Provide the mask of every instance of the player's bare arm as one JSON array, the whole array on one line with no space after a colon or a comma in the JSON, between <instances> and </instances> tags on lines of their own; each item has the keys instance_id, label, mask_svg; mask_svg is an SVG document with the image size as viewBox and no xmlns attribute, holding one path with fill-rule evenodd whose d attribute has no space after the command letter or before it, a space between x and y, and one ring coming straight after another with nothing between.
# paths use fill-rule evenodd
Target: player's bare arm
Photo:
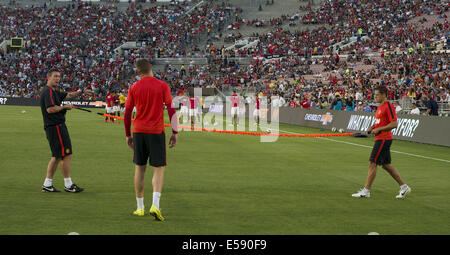
<instances>
[{"instance_id":1,"label":"player's bare arm","mask_svg":"<svg viewBox=\"0 0 450 255\"><path fill-rule=\"evenodd\" d=\"M69 92L65 98L66 99L74 99L79 97L84 94L90 96L94 95L93 94L92 90L86 89L83 91Z\"/></svg>"},{"instance_id":2,"label":"player's bare arm","mask_svg":"<svg viewBox=\"0 0 450 255\"><path fill-rule=\"evenodd\" d=\"M64 110L70 110L75 107L74 106L70 104L62 106L52 106L48 108L47 107L47 112L50 114L56 113L61 111Z\"/></svg>"},{"instance_id":3,"label":"player's bare arm","mask_svg":"<svg viewBox=\"0 0 450 255\"><path fill-rule=\"evenodd\" d=\"M397 120L391 122L387 125L382 127L376 128L372 130L371 131L372 134L376 135L381 132L384 131L389 131L395 128L397 128L398 124Z\"/></svg>"}]
</instances>

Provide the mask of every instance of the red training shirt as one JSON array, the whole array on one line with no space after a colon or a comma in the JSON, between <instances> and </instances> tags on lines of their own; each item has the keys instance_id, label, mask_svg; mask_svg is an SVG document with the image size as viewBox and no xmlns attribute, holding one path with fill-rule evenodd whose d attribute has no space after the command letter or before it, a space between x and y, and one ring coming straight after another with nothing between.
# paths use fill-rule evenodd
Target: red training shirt
<instances>
[{"instance_id":1,"label":"red training shirt","mask_svg":"<svg viewBox=\"0 0 450 255\"><path fill-rule=\"evenodd\" d=\"M168 110L171 121L173 133L177 133L177 129L176 112L172 105L172 98L169 86L164 82L153 77L144 77L132 85L129 91L126 102L125 123L126 136L131 136L130 130L131 122L131 113L134 107L136 107L136 116L133 127L133 133L142 133L159 134L164 132L164 119L163 115L164 105L165 104ZM175 118L171 117L175 114Z\"/></svg>"},{"instance_id":2,"label":"red training shirt","mask_svg":"<svg viewBox=\"0 0 450 255\"><path fill-rule=\"evenodd\" d=\"M392 104L391 102L387 101L379 106L378 107L375 115L375 119L376 118L374 127L377 128L385 126L392 122L397 120L395 109ZM393 136L391 131L383 131L378 134L375 137L376 140L392 140Z\"/></svg>"},{"instance_id":3,"label":"red training shirt","mask_svg":"<svg viewBox=\"0 0 450 255\"><path fill-rule=\"evenodd\" d=\"M111 94L107 94L106 99L107 107L112 107L113 96Z\"/></svg>"}]
</instances>

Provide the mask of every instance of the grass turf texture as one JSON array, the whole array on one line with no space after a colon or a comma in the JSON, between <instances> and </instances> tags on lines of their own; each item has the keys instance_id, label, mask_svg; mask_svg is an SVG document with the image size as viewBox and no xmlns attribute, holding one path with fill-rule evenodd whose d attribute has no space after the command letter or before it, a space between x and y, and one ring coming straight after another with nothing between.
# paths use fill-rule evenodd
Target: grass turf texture
<instances>
[{"instance_id":1,"label":"grass turf texture","mask_svg":"<svg viewBox=\"0 0 450 255\"><path fill-rule=\"evenodd\" d=\"M70 232L85 234L272 234L363 234L375 232L382 234L450 234L450 172L449 163L392 153L393 162L403 178L412 188L412 193L404 200L395 199L399 188L393 179L380 167L369 199L360 199L351 197L365 182L371 149L315 138L280 138L275 143L260 143L259 137L201 132L180 132L177 147L167 150L168 163L161 200L161 209L167 221L158 223L148 214L152 197L151 181L152 171L148 166L146 176L145 217L131 216L136 207L133 178L132 151L126 146L123 124L104 123L104 118L97 115L75 110L68 112L66 118L74 152L71 164L73 181L86 189L81 193L41 193L41 188L51 153L46 139L39 107L0 106L0 202L0 234L66 234ZM450 148L394 140L392 150L449 160ZM321 130L281 124L279 129L299 133L329 133ZM373 146L373 138L331 137L335 140ZM53 182L56 188L63 190L63 179L59 166Z\"/></svg>"}]
</instances>

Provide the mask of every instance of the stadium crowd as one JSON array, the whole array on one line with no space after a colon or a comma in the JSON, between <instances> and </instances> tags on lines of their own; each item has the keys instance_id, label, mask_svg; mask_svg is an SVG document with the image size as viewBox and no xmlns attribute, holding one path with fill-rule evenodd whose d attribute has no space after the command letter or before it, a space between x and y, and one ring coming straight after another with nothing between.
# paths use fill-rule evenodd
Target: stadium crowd
<instances>
[{"instance_id":1,"label":"stadium crowd","mask_svg":"<svg viewBox=\"0 0 450 255\"><path fill-rule=\"evenodd\" d=\"M391 100L411 99L421 105L429 93L436 101L449 104L448 43L449 25L448 21L449 3L436 0L424 1L337 1L323 1L317 10L303 4L293 16L285 14L268 20L248 20L245 24L238 14L243 10L224 3L215 5L209 2L185 16L182 5L160 6L144 9L138 5L130 7L123 13L112 7L82 3L51 9L21 9L17 11L3 7L0 13L4 18L1 22L10 34L2 33L5 38L17 34L23 34L33 46L20 52L8 53L1 51L0 74L2 81L0 88L0 96L35 97L42 84L42 76L49 66L60 66L64 68L63 85L74 90L89 86L95 91L95 97L102 98L109 89L126 89L136 80L132 64L137 57L153 58L166 57L208 57L209 65L167 66L157 76L171 83L173 92L193 87L213 87L223 90L239 89L269 95L281 95L290 107L324 107L349 110L359 110L373 99L373 88L381 83L389 87ZM256 46L244 49L226 50L215 46L211 39L203 49L198 46L202 33L211 38L213 30L223 33L226 21L232 21L231 29L239 31L240 26L272 26L271 32L260 34L256 32L250 36L259 40ZM146 40L147 44L138 50L125 51L123 55L115 54L114 50L124 42L139 39ZM282 23L297 21L306 24L316 24L315 28L293 31L282 29ZM235 57L253 58L251 65L241 65L229 60ZM21 16L25 17L23 23L33 27L27 34L17 21ZM237 39L243 35L237 34L231 38L223 37L224 42ZM48 31L64 31L64 33L52 33Z\"/></svg>"},{"instance_id":2,"label":"stadium crowd","mask_svg":"<svg viewBox=\"0 0 450 255\"><path fill-rule=\"evenodd\" d=\"M127 78L134 72L132 65L137 56L150 59L154 57L173 57L190 56L196 53L195 43L201 33L206 33L214 29L222 29L226 20L236 10L227 5L215 5L208 3L185 14L187 2L176 5L160 5L145 9L140 5L132 5L123 13L118 11L117 7L108 7L101 5L80 2L62 7L27 9L19 11L6 7L2 7L2 16L7 20L12 17L5 28L12 33L4 36L3 40L13 35L23 35L25 41L29 41L30 45L17 52L8 52L0 51L0 74L2 78L0 95L15 97L36 97L43 81L44 73L51 67L59 67L63 69L63 78L62 82L67 89L77 90L89 86L95 91L95 97L102 98L110 88L116 90L123 88ZM116 53L117 48L126 41L145 41L143 48L132 50L125 50L123 56ZM32 28L26 34L23 30L24 24L29 26L32 22ZM20 23L21 15L28 17L25 23Z\"/></svg>"}]
</instances>

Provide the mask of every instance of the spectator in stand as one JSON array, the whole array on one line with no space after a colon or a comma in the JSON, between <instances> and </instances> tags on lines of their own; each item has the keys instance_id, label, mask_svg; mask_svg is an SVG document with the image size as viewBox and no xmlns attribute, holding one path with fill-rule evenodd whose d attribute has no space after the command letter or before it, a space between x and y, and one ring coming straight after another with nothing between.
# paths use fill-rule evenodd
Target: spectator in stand
<instances>
[{"instance_id":1,"label":"spectator in stand","mask_svg":"<svg viewBox=\"0 0 450 255\"><path fill-rule=\"evenodd\" d=\"M372 108L366 103L363 104L364 108L363 106L364 112L372 112Z\"/></svg>"},{"instance_id":2,"label":"spectator in stand","mask_svg":"<svg viewBox=\"0 0 450 255\"><path fill-rule=\"evenodd\" d=\"M319 110L320 109L328 109L328 102L326 98L325 97L321 97L320 102Z\"/></svg>"},{"instance_id":3,"label":"spectator in stand","mask_svg":"<svg viewBox=\"0 0 450 255\"><path fill-rule=\"evenodd\" d=\"M396 114L398 114L402 111L402 107L400 105L398 101L395 101L394 103Z\"/></svg>"},{"instance_id":4,"label":"spectator in stand","mask_svg":"<svg viewBox=\"0 0 450 255\"><path fill-rule=\"evenodd\" d=\"M346 111L354 111L355 109L355 104L353 98L354 97L349 97L346 101Z\"/></svg>"},{"instance_id":5,"label":"spectator in stand","mask_svg":"<svg viewBox=\"0 0 450 255\"><path fill-rule=\"evenodd\" d=\"M433 98L432 93L428 94L428 100L426 104L427 108L427 115L434 116L438 116L438 105L436 101Z\"/></svg>"},{"instance_id":6,"label":"spectator in stand","mask_svg":"<svg viewBox=\"0 0 450 255\"><path fill-rule=\"evenodd\" d=\"M335 99L331 105L331 108L329 109L338 110L342 110L343 106L342 99L341 101L340 95L338 92L335 96Z\"/></svg>"},{"instance_id":7,"label":"spectator in stand","mask_svg":"<svg viewBox=\"0 0 450 255\"><path fill-rule=\"evenodd\" d=\"M360 102L362 101L358 102L358 104L355 109L355 111L362 111L360 112L364 111L364 107L362 102Z\"/></svg>"},{"instance_id":8,"label":"spectator in stand","mask_svg":"<svg viewBox=\"0 0 450 255\"><path fill-rule=\"evenodd\" d=\"M413 103L412 106L412 111L411 109L410 114L420 115L420 109L418 108L416 103Z\"/></svg>"}]
</instances>

